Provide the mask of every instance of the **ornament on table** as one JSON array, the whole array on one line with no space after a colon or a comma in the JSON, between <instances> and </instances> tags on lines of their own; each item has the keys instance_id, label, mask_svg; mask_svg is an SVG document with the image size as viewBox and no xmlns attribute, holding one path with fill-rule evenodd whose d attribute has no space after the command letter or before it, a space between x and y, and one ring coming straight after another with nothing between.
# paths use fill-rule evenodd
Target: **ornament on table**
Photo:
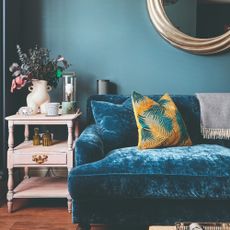
<instances>
[{"instance_id":1,"label":"ornament on table","mask_svg":"<svg viewBox=\"0 0 230 230\"><path fill-rule=\"evenodd\" d=\"M75 72L70 72L68 73L63 73L63 95L62 110L62 114L72 114L76 113L77 109L76 92L76 76Z\"/></svg>"},{"instance_id":2,"label":"ornament on table","mask_svg":"<svg viewBox=\"0 0 230 230\"><path fill-rule=\"evenodd\" d=\"M18 110L17 114L21 115L28 116L33 114L33 112L32 108L28 107L22 107Z\"/></svg>"}]
</instances>

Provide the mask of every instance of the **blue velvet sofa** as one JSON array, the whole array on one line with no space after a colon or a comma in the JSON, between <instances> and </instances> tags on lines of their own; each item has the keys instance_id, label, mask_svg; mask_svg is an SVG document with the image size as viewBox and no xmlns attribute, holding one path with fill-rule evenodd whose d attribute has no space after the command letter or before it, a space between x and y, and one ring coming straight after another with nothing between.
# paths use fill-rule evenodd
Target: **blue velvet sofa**
<instances>
[{"instance_id":1,"label":"blue velvet sofa","mask_svg":"<svg viewBox=\"0 0 230 230\"><path fill-rule=\"evenodd\" d=\"M75 159L76 166L70 173L68 182L69 190L73 200L73 222L79 224L86 229L92 224L147 226L152 225L170 225L180 221L210 221L214 222L225 221L230 221L230 156L229 141L217 140L204 140L200 133L200 109L198 99L194 96L184 96L176 95L172 97L182 115L193 143L191 147L173 147L157 149L137 150L137 138L132 138L130 146L120 146L115 149L105 150L106 143L103 142L100 129L95 125L91 109L91 100L104 101L120 104L127 100L128 108L132 111L131 99L127 96L109 95L98 95L89 97L87 108L88 125L76 142ZM149 96L157 100L159 96Z\"/></svg>"}]
</instances>

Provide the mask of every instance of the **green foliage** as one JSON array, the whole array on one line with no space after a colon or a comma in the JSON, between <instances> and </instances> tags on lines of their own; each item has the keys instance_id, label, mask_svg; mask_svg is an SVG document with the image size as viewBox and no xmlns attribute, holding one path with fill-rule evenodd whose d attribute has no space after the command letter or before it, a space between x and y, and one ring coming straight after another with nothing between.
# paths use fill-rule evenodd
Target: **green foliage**
<instances>
[{"instance_id":1,"label":"green foliage","mask_svg":"<svg viewBox=\"0 0 230 230\"><path fill-rule=\"evenodd\" d=\"M47 81L50 86L55 87L57 86L59 80L62 76L62 72L68 68L70 66L63 56L60 55L56 57L58 58L52 59L50 57L50 52L49 50L45 48L41 48L36 45L34 48L28 50L28 54L22 51L20 46L18 44L17 46L17 51L21 65L19 65L15 63L10 67L10 71L13 72L12 76L17 77L15 78L20 77L24 79L26 79L27 83L31 81L33 79L43 80Z\"/></svg>"}]
</instances>

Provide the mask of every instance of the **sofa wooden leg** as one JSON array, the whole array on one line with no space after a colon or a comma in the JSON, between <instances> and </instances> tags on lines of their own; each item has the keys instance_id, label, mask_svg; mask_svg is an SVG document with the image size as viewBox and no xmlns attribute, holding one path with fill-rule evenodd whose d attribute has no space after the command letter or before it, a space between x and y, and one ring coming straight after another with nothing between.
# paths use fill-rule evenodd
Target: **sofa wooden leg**
<instances>
[{"instance_id":1,"label":"sofa wooden leg","mask_svg":"<svg viewBox=\"0 0 230 230\"><path fill-rule=\"evenodd\" d=\"M81 223L77 225L76 230L90 230L91 228L90 224L81 224Z\"/></svg>"},{"instance_id":2,"label":"sofa wooden leg","mask_svg":"<svg viewBox=\"0 0 230 230\"><path fill-rule=\"evenodd\" d=\"M144 226L128 225L110 225L108 229L111 230L148 230L149 228L149 226Z\"/></svg>"}]
</instances>

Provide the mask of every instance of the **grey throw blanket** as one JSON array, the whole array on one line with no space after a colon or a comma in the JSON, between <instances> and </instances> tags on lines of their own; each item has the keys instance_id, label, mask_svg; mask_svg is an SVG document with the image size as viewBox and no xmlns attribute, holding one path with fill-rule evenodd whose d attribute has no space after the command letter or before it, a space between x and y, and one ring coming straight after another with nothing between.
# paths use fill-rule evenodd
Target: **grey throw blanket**
<instances>
[{"instance_id":1,"label":"grey throw blanket","mask_svg":"<svg viewBox=\"0 0 230 230\"><path fill-rule=\"evenodd\" d=\"M204 138L209 139L230 139L230 93L198 93L196 95L198 99L200 104L201 114L201 132Z\"/></svg>"}]
</instances>

